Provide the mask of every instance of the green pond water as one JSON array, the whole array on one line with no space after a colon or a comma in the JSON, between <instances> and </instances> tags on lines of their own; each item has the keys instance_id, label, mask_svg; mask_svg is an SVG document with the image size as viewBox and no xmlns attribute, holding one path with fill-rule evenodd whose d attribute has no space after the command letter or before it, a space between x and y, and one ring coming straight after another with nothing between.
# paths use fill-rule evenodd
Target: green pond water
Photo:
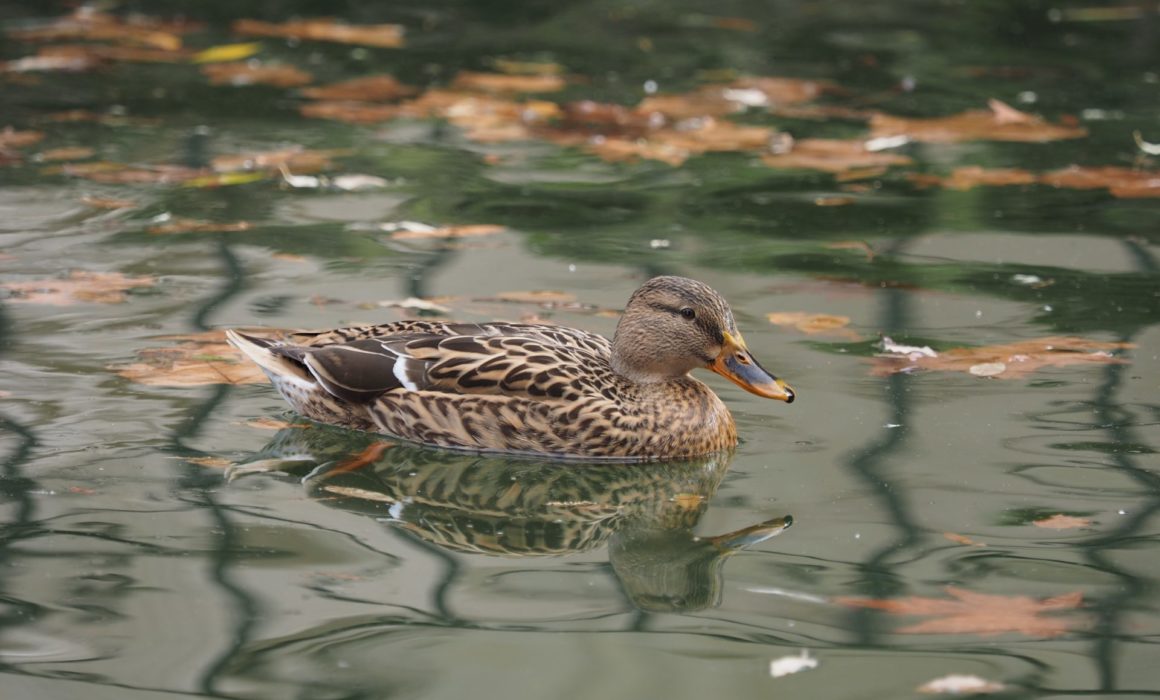
<instances>
[{"instance_id":1,"label":"green pond water","mask_svg":"<svg viewBox=\"0 0 1160 700\"><path fill-rule=\"evenodd\" d=\"M750 105L717 121L788 132L795 139L869 139L868 113L937 118L1002 103L1087 135L1043 142L910 140L885 150L911 163L856 172L774 167L763 161L777 143L690 154L682 163L602 157L594 133L569 144L540 135L483 140L446 115L355 124L300 115L305 99L294 87L212 85L191 60L147 63L106 56L80 72L9 67L0 73L0 127L43 134L38 142L0 148L0 694L7 698L907 698L930 681L957 673L1007 685L1004 697L1160 697L1160 429L1160 204L1152 197L1032 182L958 188L915 181L969 166L1046 174L1077 165L1159 171L1140 145L1160 141L1160 17L1152 6L1033 2L609 3L131 3L113 10L203 22L182 38L191 49L260 41L254 62L281 62L309 72L314 85L383 72L421 90L450 85L459 70L494 71L510 62L560 65L565 87L533 97L558 106L584 100L628 105L750 75L821 80L833 85L808 106L834 108L829 117ZM701 372L732 409L743 441L734 453L683 464L587 465L427 450L335 429L302 426L267 384L206 381L180 387L158 375L185 335L238 326L317 328L422 315L473 320L537 318L611 334L629 293L655 273L703 279L728 298L754 355L799 392L792 406L759 398ZM233 35L230 22L324 16L407 27L400 49ZM965 361L955 370L880 371L883 339L938 351L1070 336L1085 344L1030 372L1027 346ZM203 169L213 158L291 148L338 150L322 168L167 182L158 165ZM63 2L0 5L2 29L18 33L69 13ZM404 221L431 227L497 225L498 232L449 240L391 235ZM845 316L849 324L817 334L770 322L769 313ZM15 61L76 38L37 42L6 34L0 60ZM154 169L136 180L60 170L62 162ZM807 650L817 668L774 678L771 661ZM247 230L150 233L188 218ZM203 366L232 362L210 344L184 357ZM441 304L445 312L382 305L412 296ZM374 176L364 191L337 186L341 175ZM1058 530L1034 525L1056 514L1076 518ZM145 281L124 291L97 272Z\"/></svg>"}]
</instances>

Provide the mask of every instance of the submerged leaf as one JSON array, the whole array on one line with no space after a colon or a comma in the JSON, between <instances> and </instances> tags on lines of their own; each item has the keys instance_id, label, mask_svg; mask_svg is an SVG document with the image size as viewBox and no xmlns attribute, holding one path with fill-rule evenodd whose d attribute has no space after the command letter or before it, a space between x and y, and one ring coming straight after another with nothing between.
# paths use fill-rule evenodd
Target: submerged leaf
<instances>
[{"instance_id":1,"label":"submerged leaf","mask_svg":"<svg viewBox=\"0 0 1160 700\"><path fill-rule=\"evenodd\" d=\"M329 19L296 20L278 24L246 19L234 21L232 28L235 33L244 35L291 38L303 40L324 41L384 48L398 48L404 44L404 27L396 24L354 25L337 22Z\"/></svg>"},{"instance_id":2,"label":"submerged leaf","mask_svg":"<svg viewBox=\"0 0 1160 700\"><path fill-rule=\"evenodd\" d=\"M933 356L926 354L879 355L875 358L871 373L876 376L884 376L896 373L923 370L965 372L981 376L991 376L1007 379L1021 378L1043 367L1062 367L1077 364L1124 364L1128 360L1112 355L1110 351L1134 348L1132 343L1096 341L1077 337L1046 337L1002 345L956 348L945 350Z\"/></svg>"},{"instance_id":3,"label":"submerged leaf","mask_svg":"<svg viewBox=\"0 0 1160 700\"><path fill-rule=\"evenodd\" d=\"M285 64L264 64L248 62L236 62L232 63L213 63L202 66L201 72L209 78L210 84L239 86L258 85L268 85L276 87L295 87L308 84L314 80L312 75L296 67Z\"/></svg>"},{"instance_id":4,"label":"submerged leaf","mask_svg":"<svg viewBox=\"0 0 1160 700\"><path fill-rule=\"evenodd\" d=\"M111 367L119 376L141 384L156 386L186 387L213 384L232 384L255 383L267 381L266 375L257 365L247 359L226 341L224 331L215 330L193 335L171 336L162 339L180 341L175 345L165 347L141 349L137 353L139 362Z\"/></svg>"},{"instance_id":5,"label":"submerged leaf","mask_svg":"<svg viewBox=\"0 0 1160 700\"><path fill-rule=\"evenodd\" d=\"M907 156L867 149L864 140L810 139L792 141L792 147L786 152L774 153L763 156L762 161L770 167L782 169L809 169L838 174L869 168L885 168L897 165L908 165L914 162Z\"/></svg>"},{"instance_id":6,"label":"submerged leaf","mask_svg":"<svg viewBox=\"0 0 1160 700\"><path fill-rule=\"evenodd\" d=\"M1044 142L1085 137L1087 133L1086 128L1049 123L1039 118L1025 114L996 101L992 101L990 110L973 110L954 115L932 118L907 118L878 113L871 116L870 123L873 136L884 137L904 135L913 140L932 143L952 143L977 140L1027 142Z\"/></svg>"},{"instance_id":7,"label":"submerged leaf","mask_svg":"<svg viewBox=\"0 0 1160 700\"><path fill-rule=\"evenodd\" d=\"M850 317L824 314L814 314L802 312L775 312L767 314L768 321L776 325L793 327L802 332L809 334L831 334L854 340L860 339L859 335L846 327L850 322Z\"/></svg>"},{"instance_id":8,"label":"submerged leaf","mask_svg":"<svg viewBox=\"0 0 1160 700\"><path fill-rule=\"evenodd\" d=\"M400 82L388 73L364 76L327 85L304 89L301 94L308 99L333 101L379 102L395 100L415 93L416 89Z\"/></svg>"},{"instance_id":9,"label":"submerged leaf","mask_svg":"<svg viewBox=\"0 0 1160 700\"><path fill-rule=\"evenodd\" d=\"M1067 529L1088 527L1092 525L1092 520L1088 518L1059 514L1055 514L1048 517L1039 519L1031 522L1034 526L1047 529Z\"/></svg>"},{"instance_id":10,"label":"submerged leaf","mask_svg":"<svg viewBox=\"0 0 1160 700\"><path fill-rule=\"evenodd\" d=\"M929 598L914 596L886 600L848 597L834 598L835 602L843 605L881 610L894 614L932 617L928 621L898 629L899 633L933 634L972 634L987 636L1011 632L1037 637L1054 637L1064 634L1075 626L1075 621L1064 618L1043 616L1048 612L1078 608L1083 600L1082 593L1077 591L1047 599L1038 600L1025 596L1008 596L977 593L949 585L946 590L953 598Z\"/></svg>"},{"instance_id":11,"label":"submerged leaf","mask_svg":"<svg viewBox=\"0 0 1160 700\"><path fill-rule=\"evenodd\" d=\"M473 90L491 93L531 93L554 92L562 90L567 84L562 76L550 73L518 75L462 71L455 77L451 88L462 90Z\"/></svg>"},{"instance_id":12,"label":"submerged leaf","mask_svg":"<svg viewBox=\"0 0 1160 700\"><path fill-rule=\"evenodd\" d=\"M250 230L253 226L250 222L245 221L227 222L220 222L183 218L173 218L162 224L155 225L148 228L147 232L153 234L205 233L241 232Z\"/></svg>"},{"instance_id":13,"label":"submerged leaf","mask_svg":"<svg viewBox=\"0 0 1160 700\"><path fill-rule=\"evenodd\" d=\"M2 283L0 287L9 291L8 301L63 306L78 303L100 303L107 304L122 303L127 300L126 290L152 286L157 282L151 277L129 277L117 272L108 273L79 271L73 271L66 278Z\"/></svg>"}]
</instances>

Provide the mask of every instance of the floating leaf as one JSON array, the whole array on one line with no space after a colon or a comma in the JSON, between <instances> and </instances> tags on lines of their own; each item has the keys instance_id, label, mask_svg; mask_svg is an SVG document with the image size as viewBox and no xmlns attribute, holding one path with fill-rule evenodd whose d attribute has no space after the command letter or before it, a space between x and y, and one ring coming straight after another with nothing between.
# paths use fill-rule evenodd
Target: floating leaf
<instances>
[{"instance_id":1,"label":"floating leaf","mask_svg":"<svg viewBox=\"0 0 1160 700\"><path fill-rule=\"evenodd\" d=\"M229 85L233 86L266 85L277 87L295 87L311 83L314 77L309 73L288 64L264 64L248 62L206 64L202 67L201 72L208 77L211 85Z\"/></svg>"},{"instance_id":2,"label":"floating leaf","mask_svg":"<svg viewBox=\"0 0 1160 700\"><path fill-rule=\"evenodd\" d=\"M1008 379L1021 378L1043 367L1062 367L1077 364L1124 364L1128 360L1112 355L1110 351L1133 348L1133 344L1121 342L1104 342L1075 337L1047 337L1001 345L951 349L932 355L926 353L902 352L904 347L887 348L891 355L880 355L875 358L871 373L876 376L919 370L950 371L964 372ZM972 372L972 367L991 366Z\"/></svg>"},{"instance_id":3,"label":"floating leaf","mask_svg":"<svg viewBox=\"0 0 1160 700\"><path fill-rule=\"evenodd\" d=\"M278 24L246 19L234 21L232 28L235 33L245 35L290 38L304 40L323 41L383 48L398 48L404 44L404 28L398 24L353 25L341 23L326 19L299 20Z\"/></svg>"},{"instance_id":4,"label":"floating leaf","mask_svg":"<svg viewBox=\"0 0 1160 700\"><path fill-rule=\"evenodd\" d=\"M395 100L415 93L416 89L399 82L396 78L387 74L379 74L365 76L328 85L309 88L302 91L303 96L314 100L337 101L375 102Z\"/></svg>"},{"instance_id":5,"label":"floating leaf","mask_svg":"<svg viewBox=\"0 0 1160 700\"><path fill-rule=\"evenodd\" d=\"M491 62L499 72L515 75L561 75L564 71L563 66L557 63L548 61L524 61L501 58L496 58Z\"/></svg>"},{"instance_id":6,"label":"floating leaf","mask_svg":"<svg viewBox=\"0 0 1160 700\"><path fill-rule=\"evenodd\" d=\"M933 118L906 118L877 113L871 116L870 125L873 137L886 137L904 135L913 140L932 143L953 143L978 140L1028 142L1045 142L1066 139L1080 138L1087 135L1087 130L1081 127L1049 123L1037 117L1026 115L996 101L992 101L990 110L973 110L950 116Z\"/></svg>"},{"instance_id":7,"label":"floating leaf","mask_svg":"<svg viewBox=\"0 0 1160 700\"><path fill-rule=\"evenodd\" d=\"M1042 184L1061 188L1082 189L1105 188L1115 197L1126 198L1160 197L1160 171L1147 171L1114 166L1096 167L1074 166L1044 174L1039 178Z\"/></svg>"},{"instance_id":8,"label":"floating leaf","mask_svg":"<svg viewBox=\"0 0 1160 700\"><path fill-rule=\"evenodd\" d=\"M845 327L850 323L850 317L824 314L814 314L803 312L774 312L767 315L768 321L776 325L793 327L802 332L809 334L830 334L837 335L854 340L860 339L859 335Z\"/></svg>"},{"instance_id":9,"label":"floating leaf","mask_svg":"<svg viewBox=\"0 0 1160 700\"><path fill-rule=\"evenodd\" d=\"M925 186L936 185L955 190L968 190L978 186L1032 185L1038 183L1038 176L1030 171L1019 169L988 169L978 166L965 166L953 170L950 176L943 178L935 175L923 174L908 174L908 178L917 184Z\"/></svg>"},{"instance_id":10,"label":"floating leaf","mask_svg":"<svg viewBox=\"0 0 1160 700\"><path fill-rule=\"evenodd\" d=\"M989 681L975 675L951 674L940 678L932 680L918 687L917 692L929 694L949 694L956 695L989 694L1006 691L1006 686L1000 682Z\"/></svg>"},{"instance_id":11,"label":"floating leaf","mask_svg":"<svg viewBox=\"0 0 1160 700\"><path fill-rule=\"evenodd\" d=\"M162 224L155 225L148 228L146 232L154 234L206 233L241 232L250 230L253 226L250 222L245 221L229 222L220 222L183 218L173 218Z\"/></svg>"},{"instance_id":12,"label":"floating leaf","mask_svg":"<svg viewBox=\"0 0 1160 700\"><path fill-rule=\"evenodd\" d=\"M244 426L266 430L281 430L289 428L301 429L314 427L311 424L302 422L292 423L282 420L266 417L261 417L245 421Z\"/></svg>"},{"instance_id":13,"label":"floating leaf","mask_svg":"<svg viewBox=\"0 0 1160 700\"><path fill-rule=\"evenodd\" d=\"M866 254L867 261L874 261L875 253L872 247L866 241L839 241L825 244L824 248L835 250L858 250Z\"/></svg>"},{"instance_id":14,"label":"floating leaf","mask_svg":"<svg viewBox=\"0 0 1160 700\"><path fill-rule=\"evenodd\" d=\"M233 466L234 463L229 460L218 457L202 456L200 457L193 457L187 458L183 461L201 466L217 469L224 469Z\"/></svg>"},{"instance_id":15,"label":"floating leaf","mask_svg":"<svg viewBox=\"0 0 1160 700\"><path fill-rule=\"evenodd\" d=\"M0 62L0 73L17 74L35 72L82 72L94 68L99 62L95 56L87 55L62 55L58 53L49 52L33 56L27 56L22 58L4 62Z\"/></svg>"},{"instance_id":16,"label":"floating leaf","mask_svg":"<svg viewBox=\"0 0 1160 700\"><path fill-rule=\"evenodd\" d=\"M914 162L909 157L885 152L868 150L863 140L813 139L800 139L792 142L790 149L786 152L767 154L761 160L770 167L782 169L809 169L838 174L866 168L884 168L897 165L908 165Z\"/></svg>"},{"instance_id":17,"label":"floating leaf","mask_svg":"<svg viewBox=\"0 0 1160 700\"><path fill-rule=\"evenodd\" d=\"M197 53L193 55L192 60L196 63L210 63L238 61L252 57L261 51L262 43L251 42L249 43L238 43L215 46Z\"/></svg>"},{"instance_id":18,"label":"floating leaf","mask_svg":"<svg viewBox=\"0 0 1160 700\"><path fill-rule=\"evenodd\" d=\"M949 585L945 590L953 597L940 599L915 596L887 600L847 597L834 598L835 603L849 606L882 610L893 614L932 617L930 620L898 629L898 633L933 634L972 634L987 636L1011 632L1038 637L1055 637L1065 633L1074 627L1075 621L1064 618L1043 616L1048 612L1078 608L1083 600L1082 593L1077 591L1047 599L1038 600L1025 596L1008 596L977 593Z\"/></svg>"},{"instance_id":19,"label":"floating leaf","mask_svg":"<svg viewBox=\"0 0 1160 700\"><path fill-rule=\"evenodd\" d=\"M301 115L309 118L326 119L355 124L368 124L388 121L401 115L400 109L394 105L371 104L367 103L350 101L322 101L302 105L299 109Z\"/></svg>"},{"instance_id":20,"label":"floating leaf","mask_svg":"<svg viewBox=\"0 0 1160 700\"><path fill-rule=\"evenodd\" d=\"M139 362L121 366L109 367L122 377L144 385L183 387L211 384L236 384L266 382L267 378L260 368L226 342L224 331L215 330L199 334L164 337L164 340L181 341L174 345L166 347L141 349L137 353Z\"/></svg>"},{"instance_id":21,"label":"floating leaf","mask_svg":"<svg viewBox=\"0 0 1160 700\"><path fill-rule=\"evenodd\" d=\"M39 26L11 28L5 32L11 38L26 41L56 42L73 40L104 41L145 46L167 51L176 51L182 47L182 41L176 32L184 31L191 26L182 23L164 24L157 20L138 15L126 20L93 10L87 5L73 14Z\"/></svg>"},{"instance_id":22,"label":"floating leaf","mask_svg":"<svg viewBox=\"0 0 1160 700\"><path fill-rule=\"evenodd\" d=\"M95 149L88 147L76 146L78 147L65 147L47 150L41 152L36 155L36 159L42 161L61 161L82 160L90 158L95 154Z\"/></svg>"},{"instance_id":23,"label":"floating leaf","mask_svg":"<svg viewBox=\"0 0 1160 700\"><path fill-rule=\"evenodd\" d=\"M501 292L495 295L494 299L506 302L543 304L558 304L576 302L576 297L572 294L555 290L532 290L528 291L511 291Z\"/></svg>"},{"instance_id":24,"label":"floating leaf","mask_svg":"<svg viewBox=\"0 0 1160 700\"><path fill-rule=\"evenodd\" d=\"M1034 526L1047 529L1068 529L1088 527L1092 525L1092 521L1088 518L1072 516L1061 514L1055 514L1048 517L1039 519L1032 522Z\"/></svg>"},{"instance_id":25,"label":"floating leaf","mask_svg":"<svg viewBox=\"0 0 1160 700\"><path fill-rule=\"evenodd\" d=\"M399 240L438 239L472 237L496 234L507 230L504 226L484 224L437 227L431 227L411 222L403 222L399 227L391 232L391 239Z\"/></svg>"},{"instance_id":26,"label":"floating leaf","mask_svg":"<svg viewBox=\"0 0 1160 700\"><path fill-rule=\"evenodd\" d=\"M967 546L980 547L986 546L985 543L979 542L967 536L950 532L944 532L943 537L950 541Z\"/></svg>"},{"instance_id":27,"label":"floating leaf","mask_svg":"<svg viewBox=\"0 0 1160 700\"><path fill-rule=\"evenodd\" d=\"M562 76L550 73L518 75L462 71L453 79L452 88L462 90L472 90L491 93L533 93L554 92L562 90L567 84Z\"/></svg>"},{"instance_id":28,"label":"floating leaf","mask_svg":"<svg viewBox=\"0 0 1160 700\"><path fill-rule=\"evenodd\" d=\"M137 203L133 200L112 198L105 198L89 196L85 196L80 200L86 205L98 209L103 209L114 210L132 208L136 207Z\"/></svg>"},{"instance_id":29,"label":"floating leaf","mask_svg":"<svg viewBox=\"0 0 1160 700\"><path fill-rule=\"evenodd\" d=\"M119 272L107 273L80 271L73 271L65 278L3 283L0 287L9 291L8 301L63 306L78 303L100 303L107 304L122 303L127 300L126 290L152 286L157 282L152 277L128 277Z\"/></svg>"},{"instance_id":30,"label":"floating leaf","mask_svg":"<svg viewBox=\"0 0 1160 700\"><path fill-rule=\"evenodd\" d=\"M45 137L42 132L27 130L22 131L9 127L5 127L0 132L0 149L15 148L21 148L29 146L39 142Z\"/></svg>"}]
</instances>

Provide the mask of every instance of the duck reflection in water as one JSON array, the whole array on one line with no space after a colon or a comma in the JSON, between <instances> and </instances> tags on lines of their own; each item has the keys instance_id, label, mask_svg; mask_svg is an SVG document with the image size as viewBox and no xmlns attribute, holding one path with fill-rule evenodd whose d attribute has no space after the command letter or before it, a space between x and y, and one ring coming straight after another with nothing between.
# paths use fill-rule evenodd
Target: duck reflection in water
<instances>
[{"instance_id":1,"label":"duck reflection in water","mask_svg":"<svg viewBox=\"0 0 1160 700\"><path fill-rule=\"evenodd\" d=\"M729 466L731 451L700 459L667 463L554 462L525 457L448 452L320 426L282 429L255 460L230 470L230 479L254 472L280 471L300 477L310 494L333 506L382 518L425 541L456 552L515 557L564 555L588 551L607 545L611 566L632 603L645 611L691 611L717 606L722 599L722 567L729 555L779 534L793 523L788 515L717 536L699 537L692 533Z\"/></svg>"}]
</instances>

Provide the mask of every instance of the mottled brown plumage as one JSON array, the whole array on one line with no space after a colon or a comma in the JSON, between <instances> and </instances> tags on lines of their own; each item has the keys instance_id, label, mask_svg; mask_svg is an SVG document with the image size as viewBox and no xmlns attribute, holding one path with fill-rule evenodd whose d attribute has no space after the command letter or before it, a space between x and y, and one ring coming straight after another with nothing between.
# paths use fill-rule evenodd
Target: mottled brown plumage
<instances>
[{"instance_id":1,"label":"mottled brown plumage","mask_svg":"<svg viewBox=\"0 0 1160 700\"><path fill-rule=\"evenodd\" d=\"M361 430L375 431L426 444L490 451L636 460L691 457L729 448L738 441L734 421L720 399L704 384L687 374L696 367L708 368L763 396L792 402L794 392L759 366L746 349L727 303L708 286L684 277L659 277L648 281L631 297L612 342L582 330L546 325L494 323L470 324L412 321L310 333L291 333L276 341L229 331L230 341L261 366L293 409L311 419Z\"/></svg>"}]
</instances>

